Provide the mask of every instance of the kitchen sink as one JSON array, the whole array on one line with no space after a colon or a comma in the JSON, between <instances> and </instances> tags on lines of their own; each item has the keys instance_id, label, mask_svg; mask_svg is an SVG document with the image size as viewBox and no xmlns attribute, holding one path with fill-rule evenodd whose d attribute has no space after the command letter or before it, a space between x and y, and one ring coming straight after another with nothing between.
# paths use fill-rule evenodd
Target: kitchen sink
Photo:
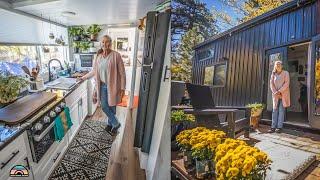
<instances>
[{"instance_id":1,"label":"kitchen sink","mask_svg":"<svg viewBox=\"0 0 320 180\"><path fill-rule=\"evenodd\" d=\"M76 78L69 78L65 77L61 77L57 79L46 84L47 87L49 88L56 89L69 90L73 88L78 82L77 83Z\"/></svg>"}]
</instances>

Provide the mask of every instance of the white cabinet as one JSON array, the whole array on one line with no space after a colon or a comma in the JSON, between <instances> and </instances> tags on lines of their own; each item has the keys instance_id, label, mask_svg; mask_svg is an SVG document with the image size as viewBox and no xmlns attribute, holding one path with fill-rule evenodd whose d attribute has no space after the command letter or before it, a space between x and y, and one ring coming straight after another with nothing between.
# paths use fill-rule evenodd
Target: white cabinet
<instances>
[{"instance_id":1,"label":"white cabinet","mask_svg":"<svg viewBox=\"0 0 320 180\"><path fill-rule=\"evenodd\" d=\"M26 132L22 133L22 134L0 151L0 178L1 180L12 179L17 179L17 177L10 177L10 172L13 167L17 165L21 165L25 167L28 171L29 175L28 177L24 177L23 179L31 180L33 179L33 175L32 170L30 164L31 159L28 155L28 151L27 153L28 147L27 136Z\"/></svg>"},{"instance_id":2,"label":"white cabinet","mask_svg":"<svg viewBox=\"0 0 320 180\"><path fill-rule=\"evenodd\" d=\"M78 130L84 120L88 114L88 102L87 81L83 82L82 83L79 87L66 97L66 104L69 108L70 110L70 114L73 125L69 131L68 130L67 135L69 138L69 142L71 142Z\"/></svg>"}]
</instances>

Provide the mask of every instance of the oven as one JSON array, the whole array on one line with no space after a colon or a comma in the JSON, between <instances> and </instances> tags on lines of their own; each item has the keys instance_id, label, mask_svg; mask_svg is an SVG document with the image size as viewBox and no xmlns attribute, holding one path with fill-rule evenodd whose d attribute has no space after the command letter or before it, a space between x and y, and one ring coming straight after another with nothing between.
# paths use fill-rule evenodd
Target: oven
<instances>
[{"instance_id":1,"label":"oven","mask_svg":"<svg viewBox=\"0 0 320 180\"><path fill-rule=\"evenodd\" d=\"M35 118L36 118L32 126L27 130L28 134L30 147L32 156L34 162L38 163L45 154L54 143L55 141L54 127L55 123L54 120L60 113L64 111L65 103L64 101L61 102L56 104L51 107L50 107L38 114Z\"/></svg>"}]
</instances>

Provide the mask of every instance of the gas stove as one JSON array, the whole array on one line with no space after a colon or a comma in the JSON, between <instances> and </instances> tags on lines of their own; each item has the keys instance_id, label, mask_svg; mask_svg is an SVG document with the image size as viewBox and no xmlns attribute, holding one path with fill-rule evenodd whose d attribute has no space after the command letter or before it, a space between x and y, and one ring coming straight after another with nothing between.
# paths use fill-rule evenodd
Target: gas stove
<instances>
[{"instance_id":1,"label":"gas stove","mask_svg":"<svg viewBox=\"0 0 320 180\"><path fill-rule=\"evenodd\" d=\"M38 163L45 154L47 151L55 141L54 129L55 119L61 113L64 111L66 105L64 99L57 99L57 100L53 102L48 105L34 116L31 120L30 118L31 126L27 129L27 133L29 138L29 142L33 159L33 161Z\"/></svg>"}]
</instances>

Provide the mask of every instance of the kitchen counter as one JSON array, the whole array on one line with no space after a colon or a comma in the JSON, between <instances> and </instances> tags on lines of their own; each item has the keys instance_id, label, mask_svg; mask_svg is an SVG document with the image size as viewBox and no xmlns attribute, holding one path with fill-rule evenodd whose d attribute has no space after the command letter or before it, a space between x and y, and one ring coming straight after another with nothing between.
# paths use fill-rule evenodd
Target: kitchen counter
<instances>
[{"instance_id":1,"label":"kitchen counter","mask_svg":"<svg viewBox=\"0 0 320 180\"><path fill-rule=\"evenodd\" d=\"M36 115L32 115L31 118L20 124L12 126L12 125L9 126L2 122L0 122L0 151L19 136L20 135L27 129L33 125L36 121L37 119ZM65 98L78 88L82 83L87 82L85 81L81 81L75 85L69 90L50 89L48 88L43 91L55 93L57 94L57 99L52 103L48 106L43 107L40 111L45 110L59 103Z\"/></svg>"}]
</instances>

